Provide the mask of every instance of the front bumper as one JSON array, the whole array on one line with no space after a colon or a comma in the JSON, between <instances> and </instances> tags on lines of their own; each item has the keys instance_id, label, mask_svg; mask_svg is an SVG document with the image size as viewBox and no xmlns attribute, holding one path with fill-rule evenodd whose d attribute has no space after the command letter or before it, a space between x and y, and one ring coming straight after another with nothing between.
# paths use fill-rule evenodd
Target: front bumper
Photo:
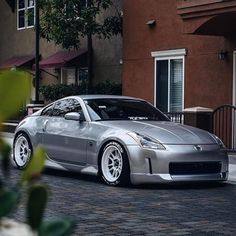
<instances>
[{"instance_id":1,"label":"front bumper","mask_svg":"<svg viewBox=\"0 0 236 236\"><path fill-rule=\"evenodd\" d=\"M226 151L219 149L219 145L200 145L202 150L198 151L195 149L195 145L165 145L166 150L152 150L144 149L138 146L128 146L128 153L130 164L131 176L131 181L133 184L152 183L188 182L217 181L226 181L228 178L228 156ZM175 171L171 170L170 166L176 163L178 167L183 164L182 173L181 170ZM195 166L191 174L191 169L186 171L184 168L186 167L186 162L190 167ZM217 165L217 168L206 168L213 165Z\"/></svg>"}]
</instances>

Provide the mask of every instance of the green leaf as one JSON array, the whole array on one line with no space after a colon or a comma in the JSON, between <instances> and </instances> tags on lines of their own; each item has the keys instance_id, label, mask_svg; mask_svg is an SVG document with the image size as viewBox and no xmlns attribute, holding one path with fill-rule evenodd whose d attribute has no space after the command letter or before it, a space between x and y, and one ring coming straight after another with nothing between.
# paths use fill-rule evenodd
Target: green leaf
<instances>
[{"instance_id":1,"label":"green leaf","mask_svg":"<svg viewBox=\"0 0 236 236\"><path fill-rule=\"evenodd\" d=\"M15 209L17 204L19 195L18 192L12 190L6 189L1 189L0 192L0 218L5 216L9 214L11 211Z\"/></svg>"},{"instance_id":2,"label":"green leaf","mask_svg":"<svg viewBox=\"0 0 236 236\"><path fill-rule=\"evenodd\" d=\"M39 236L67 236L73 233L73 231L75 227L75 223L73 220L67 219L57 219L46 222L44 222L41 226L39 230Z\"/></svg>"},{"instance_id":3,"label":"green leaf","mask_svg":"<svg viewBox=\"0 0 236 236\"><path fill-rule=\"evenodd\" d=\"M45 209L47 203L48 195L47 189L45 186L41 185L35 185L31 187L30 186L28 199L27 206L27 215L28 223L31 227L33 230L37 230L40 227Z\"/></svg>"},{"instance_id":4,"label":"green leaf","mask_svg":"<svg viewBox=\"0 0 236 236\"><path fill-rule=\"evenodd\" d=\"M43 148L39 147L38 147L35 152L29 163L29 164L25 170L24 170L22 175L21 180L22 183L26 182L26 183L31 181L40 176L45 166L46 156L46 154Z\"/></svg>"},{"instance_id":5,"label":"green leaf","mask_svg":"<svg viewBox=\"0 0 236 236\"><path fill-rule=\"evenodd\" d=\"M2 163L2 170L5 176L8 176L9 175L10 167L10 158L11 150L11 146L5 142L0 138L0 156L2 160L1 159Z\"/></svg>"},{"instance_id":6,"label":"green leaf","mask_svg":"<svg viewBox=\"0 0 236 236\"><path fill-rule=\"evenodd\" d=\"M15 71L0 72L0 123L5 120L10 118L17 113L22 106L25 105L27 99L28 99L30 95L31 85L30 77L29 73L15 70Z\"/></svg>"}]
</instances>

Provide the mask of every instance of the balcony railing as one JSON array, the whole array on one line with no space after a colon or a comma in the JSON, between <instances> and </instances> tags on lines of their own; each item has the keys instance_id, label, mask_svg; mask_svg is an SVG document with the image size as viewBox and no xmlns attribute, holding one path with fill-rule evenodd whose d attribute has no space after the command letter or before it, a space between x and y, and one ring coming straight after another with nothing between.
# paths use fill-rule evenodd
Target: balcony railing
<instances>
[{"instance_id":1,"label":"balcony railing","mask_svg":"<svg viewBox=\"0 0 236 236\"><path fill-rule=\"evenodd\" d=\"M184 122L184 113L182 112L166 112L165 114L169 117L172 122L183 124Z\"/></svg>"}]
</instances>

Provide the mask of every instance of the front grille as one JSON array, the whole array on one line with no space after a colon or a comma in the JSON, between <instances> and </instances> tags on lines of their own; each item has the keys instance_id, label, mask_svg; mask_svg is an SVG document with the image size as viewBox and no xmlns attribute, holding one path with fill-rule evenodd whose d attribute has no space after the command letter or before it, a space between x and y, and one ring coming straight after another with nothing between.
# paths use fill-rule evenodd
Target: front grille
<instances>
[{"instance_id":1,"label":"front grille","mask_svg":"<svg viewBox=\"0 0 236 236\"><path fill-rule=\"evenodd\" d=\"M220 173L221 171L221 162L190 162L186 163L179 162L181 163L170 163L169 165L169 169L170 175L190 175L207 174L211 174Z\"/></svg>"}]
</instances>

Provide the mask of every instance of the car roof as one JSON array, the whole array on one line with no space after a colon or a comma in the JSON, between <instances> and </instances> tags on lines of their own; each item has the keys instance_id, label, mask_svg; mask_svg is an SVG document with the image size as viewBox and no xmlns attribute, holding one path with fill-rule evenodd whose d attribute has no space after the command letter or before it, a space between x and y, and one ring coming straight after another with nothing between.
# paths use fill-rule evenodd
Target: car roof
<instances>
[{"instance_id":1,"label":"car roof","mask_svg":"<svg viewBox=\"0 0 236 236\"><path fill-rule=\"evenodd\" d=\"M143 100L141 99L127 96L115 95L105 95L95 94L93 95L86 95L70 96L71 97L77 98L76 97L80 98L84 100L97 99L130 99Z\"/></svg>"}]
</instances>

